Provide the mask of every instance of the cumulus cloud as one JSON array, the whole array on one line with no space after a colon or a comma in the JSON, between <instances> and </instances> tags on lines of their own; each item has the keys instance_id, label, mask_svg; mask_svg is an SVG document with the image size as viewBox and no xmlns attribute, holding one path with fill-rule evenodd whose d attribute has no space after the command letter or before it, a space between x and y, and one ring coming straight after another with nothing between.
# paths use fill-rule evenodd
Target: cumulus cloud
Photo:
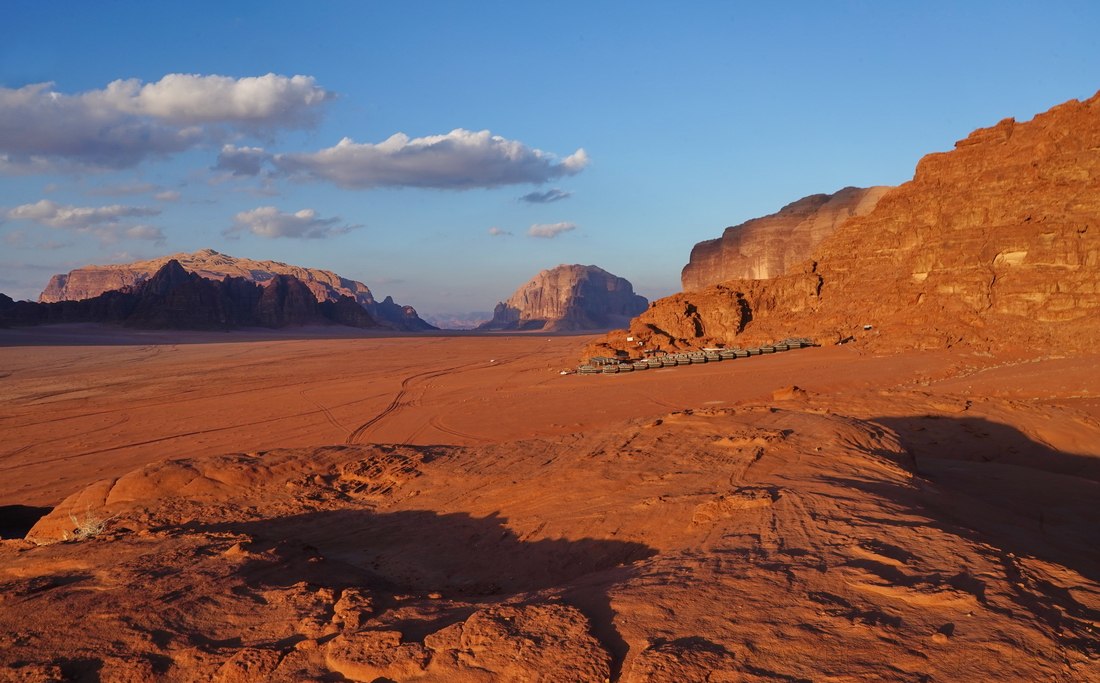
<instances>
[{"instance_id":1,"label":"cumulus cloud","mask_svg":"<svg viewBox=\"0 0 1100 683\"><path fill-rule=\"evenodd\" d=\"M35 203L21 205L7 211L5 215L8 220L25 221L53 228L63 229L96 236L104 243L112 243L122 239L134 239L163 241L165 237L160 228L148 225L127 223L125 219L158 215L161 210L153 208L121 205L86 207L63 205L44 199Z\"/></svg>"},{"instance_id":2,"label":"cumulus cloud","mask_svg":"<svg viewBox=\"0 0 1100 683\"><path fill-rule=\"evenodd\" d=\"M169 74L156 83L143 84L137 79L114 81L97 94L122 110L181 125L194 125L212 123L231 123L238 126L263 128L305 125L313 122L317 113L317 106L332 98L331 93L316 85L313 77L298 75L290 77L270 73L259 77L233 78L219 75Z\"/></svg>"},{"instance_id":3,"label":"cumulus cloud","mask_svg":"<svg viewBox=\"0 0 1100 683\"><path fill-rule=\"evenodd\" d=\"M363 189L378 187L409 187L447 189L485 188L524 183L542 183L555 178L579 173L588 163L587 153L582 148L562 159L541 150L529 147L520 142L493 135L487 130L476 132L456 128L448 134L416 138L399 133L378 144L358 143L346 137L335 146L312 153L275 155L273 162L284 173L332 182L344 188Z\"/></svg>"},{"instance_id":4,"label":"cumulus cloud","mask_svg":"<svg viewBox=\"0 0 1100 683\"><path fill-rule=\"evenodd\" d=\"M495 226L489 228L487 232L491 236L510 236L514 233Z\"/></svg>"},{"instance_id":5,"label":"cumulus cloud","mask_svg":"<svg viewBox=\"0 0 1100 683\"><path fill-rule=\"evenodd\" d=\"M224 170L235 176L257 176L261 171L264 163L272 157L263 148L253 147L238 147L231 144L227 144L222 147L213 170Z\"/></svg>"},{"instance_id":6,"label":"cumulus cloud","mask_svg":"<svg viewBox=\"0 0 1100 683\"><path fill-rule=\"evenodd\" d=\"M338 225L341 221L340 217L320 218L314 209L303 209L293 213L284 213L271 206L265 206L236 214L233 225L223 233L229 235L245 232L266 238L294 238L315 239L326 238L346 233L360 226Z\"/></svg>"},{"instance_id":7,"label":"cumulus cloud","mask_svg":"<svg viewBox=\"0 0 1100 683\"><path fill-rule=\"evenodd\" d=\"M527 232L528 236L539 238L550 239L554 238L563 233L577 229L577 224L570 222L559 222L551 224L535 224L531 225Z\"/></svg>"},{"instance_id":8,"label":"cumulus cloud","mask_svg":"<svg viewBox=\"0 0 1100 683\"><path fill-rule=\"evenodd\" d=\"M148 158L176 153L224 135L228 131L260 132L312 123L322 104L333 96L315 84L313 77L274 75L240 78L212 75L170 74L151 84L134 79L113 81L104 88L70 95L54 91L51 83L33 84L14 89L0 87L0 172L11 174L94 168L120 169L132 166Z\"/></svg>"},{"instance_id":9,"label":"cumulus cloud","mask_svg":"<svg viewBox=\"0 0 1100 683\"><path fill-rule=\"evenodd\" d=\"M553 188L544 192L534 191L520 197L520 200L530 203L550 203L562 200L572 196L572 192L564 191L557 188Z\"/></svg>"}]
</instances>

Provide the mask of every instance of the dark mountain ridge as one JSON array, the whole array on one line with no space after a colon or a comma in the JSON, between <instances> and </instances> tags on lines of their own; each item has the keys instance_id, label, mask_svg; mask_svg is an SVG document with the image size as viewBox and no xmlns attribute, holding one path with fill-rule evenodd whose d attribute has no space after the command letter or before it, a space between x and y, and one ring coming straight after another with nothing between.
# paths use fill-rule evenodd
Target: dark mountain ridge
<instances>
[{"instance_id":1,"label":"dark mountain ridge","mask_svg":"<svg viewBox=\"0 0 1100 683\"><path fill-rule=\"evenodd\" d=\"M262 285L243 278L228 276L221 280L208 279L187 271L177 260L169 260L152 277L134 286L107 292L88 299L50 303L18 302L0 293L0 325L12 326L84 322L113 323L135 328L152 329L225 330L241 327L259 327L278 328L297 325L333 324L364 328L379 327L377 323L359 303L347 296L319 302L302 280L290 275L276 275Z\"/></svg>"}]
</instances>

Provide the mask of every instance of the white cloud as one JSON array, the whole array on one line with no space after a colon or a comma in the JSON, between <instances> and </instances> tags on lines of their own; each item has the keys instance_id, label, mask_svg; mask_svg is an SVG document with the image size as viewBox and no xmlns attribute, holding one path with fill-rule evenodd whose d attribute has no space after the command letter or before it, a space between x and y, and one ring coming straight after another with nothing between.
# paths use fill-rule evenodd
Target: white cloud
<instances>
[{"instance_id":1,"label":"white cloud","mask_svg":"<svg viewBox=\"0 0 1100 683\"><path fill-rule=\"evenodd\" d=\"M572 192L564 191L557 188L553 188L544 192L533 191L520 197L520 200L530 203L550 203L562 200L572 196Z\"/></svg>"},{"instance_id":2,"label":"white cloud","mask_svg":"<svg viewBox=\"0 0 1100 683\"><path fill-rule=\"evenodd\" d=\"M563 233L577 229L577 224L570 222L560 222L551 224L535 224L531 225L526 234L532 237L549 239L554 238Z\"/></svg>"},{"instance_id":3,"label":"white cloud","mask_svg":"<svg viewBox=\"0 0 1100 683\"><path fill-rule=\"evenodd\" d=\"M236 79L217 75L166 74L159 82L143 84L135 79L114 81L103 89L74 94L55 92L51 83L33 84L14 89L0 87L0 173L23 174L98 168L118 169L133 166L148 158L173 154L224 136L228 131L265 132L282 127L306 125L312 122L331 93L315 85L312 77L269 75Z\"/></svg>"},{"instance_id":4,"label":"white cloud","mask_svg":"<svg viewBox=\"0 0 1100 683\"><path fill-rule=\"evenodd\" d=\"M579 173L589 162L583 148L560 160L554 155L490 133L487 129L479 132L456 129L447 134L411 139L403 133L397 133L379 144L359 143L345 137L335 146L313 153L276 155L273 159L276 166L285 173L329 181L346 188L362 189L387 186L450 189L481 188L523 183L541 183L559 177Z\"/></svg>"},{"instance_id":5,"label":"white cloud","mask_svg":"<svg viewBox=\"0 0 1100 683\"><path fill-rule=\"evenodd\" d=\"M489 228L487 232L491 236L510 236L514 233L495 226Z\"/></svg>"},{"instance_id":6,"label":"white cloud","mask_svg":"<svg viewBox=\"0 0 1100 683\"><path fill-rule=\"evenodd\" d=\"M267 238L295 238L314 239L325 238L346 233L360 226L336 225L342 220L338 217L322 219L314 209L303 209L294 213L284 213L271 206L265 206L236 214L233 225L223 233L229 235L244 232Z\"/></svg>"},{"instance_id":7,"label":"white cloud","mask_svg":"<svg viewBox=\"0 0 1100 683\"><path fill-rule=\"evenodd\" d=\"M154 216L160 213L159 209L144 207L117 205L94 207L81 207L58 204L50 200L43 199L35 203L21 205L7 211L5 215L9 220L26 221L53 228L69 230L73 232L93 235L105 243L114 243L121 239L140 239L160 242L165 239L164 233L157 227L141 224L134 225L125 222L127 218Z\"/></svg>"},{"instance_id":8,"label":"white cloud","mask_svg":"<svg viewBox=\"0 0 1100 683\"><path fill-rule=\"evenodd\" d=\"M115 81L108 85L102 96L122 110L182 125L195 125L211 123L228 123L248 127L294 126L312 123L317 112L317 106L332 98L332 94L317 86L313 77L300 75L289 77L270 73L263 76L236 79L220 75L168 74L156 83L141 84L137 79Z\"/></svg>"},{"instance_id":9,"label":"white cloud","mask_svg":"<svg viewBox=\"0 0 1100 683\"><path fill-rule=\"evenodd\" d=\"M173 202L178 201L181 197L181 193L174 190L166 190L157 193L153 196L157 201L166 202Z\"/></svg>"}]
</instances>

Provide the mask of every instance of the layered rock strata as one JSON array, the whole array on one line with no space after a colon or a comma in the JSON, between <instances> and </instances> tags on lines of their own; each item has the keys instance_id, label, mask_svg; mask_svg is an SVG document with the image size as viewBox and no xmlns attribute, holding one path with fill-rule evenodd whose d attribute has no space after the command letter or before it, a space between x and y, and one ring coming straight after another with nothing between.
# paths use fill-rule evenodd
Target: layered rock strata
<instances>
[{"instance_id":1,"label":"layered rock strata","mask_svg":"<svg viewBox=\"0 0 1100 683\"><path fill-rule=\"evenodd\" d=\"M810 257L816 247L847 219L868 214L891 187L877 186L869 188L846 187L833 194L817 194L805 197L784 207L777 213L747 221L739 225L726 228L721 237L696 244L681 276L683 291L691 291L732 279L767 279L784 275Z\"/></svg>"}]
</instances>

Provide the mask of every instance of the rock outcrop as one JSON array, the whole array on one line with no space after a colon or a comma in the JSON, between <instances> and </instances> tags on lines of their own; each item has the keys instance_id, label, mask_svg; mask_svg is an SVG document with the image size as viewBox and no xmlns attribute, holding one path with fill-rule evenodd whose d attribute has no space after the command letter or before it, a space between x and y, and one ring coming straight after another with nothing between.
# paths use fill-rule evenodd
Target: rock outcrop
<instances>
[{"instance_id":1,"label":"rock outcrop","mask_svg":"<svg viewBox=\"0 0 1100 683\"><path fill-rule=\"evenodd\" d=\"M608 329L626 324L630 318L644 311L649 303L645 298L635 294L631 282L591 265L560 265L555 268L542 271L519 289L506 301L498 303L491 320L479 326L478 330L554 330L559 331Z\"/></svg>"},{"instance_id":2,"label":"rock outcrop","mask_svg":"<svg viewBox=\"0 0 1100 683\"><path fill-rule=\"evenodd\" d=\"M739 225L726 228L721 237L696 244L681 276L683 291L691 291L733 279L768 279L784 275L810 257L817 246L848 218L868 214L891 187L877 186L869 188L846 187L833 194L817 194L805 197L784 207L777 213L747 221Z\"/></svg>"},{"instance_id":3,"label":"rock outcrop","mask_svg":"<svg viewBox=\"0 0 1100 683\"><path fill-rule=\"evenodd\" d=\"M1010 118L971 134L950 152L929 154L919 162L914 178L884 195L871 213L844 221L796 271L767 281L735 280L662 299L631 324L630 332L647 346L674 348L750 343L789 336L812 336L825 343L855 338L881 348L939 348L962 344L978 348L1085 349L1100 337L1100 93L1085 102L1072 100L1021 124ZM594 350L605 352L622 346L616 333Z\"/></svg>"},{"instance_id":4,"label":"rock outcrop","mask_svg":"<svg viewBox=\"0 0 1100 683\"><path fill-rule=\"evenodd\" d=\"M395 304L390 296L378 303L367 285L326 270L301 267L274 261L259 261L231 256L209 249L203 249L190 254L178 254L126 264L86 266L69 272L53 276L39 298L39 302L48 303L89 299L109 291L131 288L147 280L169 261L175 260L186 270L207 279L220 280L232 276L261 284L271 282L280 275L291 276L303 284L318 302L339 301L341 297L349 297L358 303L382 326L411 331L435 329L420 318L412 307Z\"/></svg>"},{"instance_id":5,"label":"rock outcrop","mask_svg":"<svg viewBox=\"0 0 1100 683\"><path fill-rule=\"evenodd\" d=\"M107 292L88 299L50 303L16 302L0 294L0 325L25 325L78 322L117 323L130 327L153 329L228 329L247 326L277 328L294 325L337 324L363 328L378 326L363 307L351 297L340 295L335 299L318 301L309 287L292 275L276 275L261 285L242 277L228 276L221 279L207 279L184 269L177 260L169 260L149 278L133 286Z\"/></svg>"}]
</instances>

